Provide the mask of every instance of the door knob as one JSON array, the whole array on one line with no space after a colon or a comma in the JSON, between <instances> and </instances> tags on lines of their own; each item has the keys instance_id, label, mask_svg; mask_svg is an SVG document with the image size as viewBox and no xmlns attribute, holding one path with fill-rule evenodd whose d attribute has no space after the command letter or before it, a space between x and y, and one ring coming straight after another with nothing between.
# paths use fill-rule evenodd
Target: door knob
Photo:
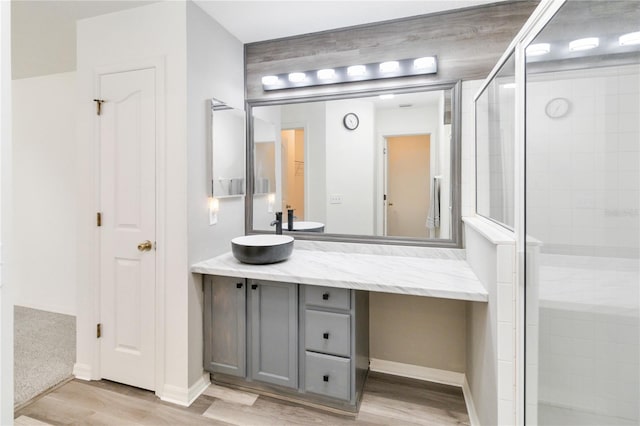
<instances>
[{"instance_id":1,"label":"door knob","mask_svg":"<svg viewBox=\"0 0 640 426\"><path fill-rule=\"evenodd\" d=\"M142 252L149 251L153 248L153 244L151 241L147 240L137 245L138 250Z\"/></svg>"}]
</instances>

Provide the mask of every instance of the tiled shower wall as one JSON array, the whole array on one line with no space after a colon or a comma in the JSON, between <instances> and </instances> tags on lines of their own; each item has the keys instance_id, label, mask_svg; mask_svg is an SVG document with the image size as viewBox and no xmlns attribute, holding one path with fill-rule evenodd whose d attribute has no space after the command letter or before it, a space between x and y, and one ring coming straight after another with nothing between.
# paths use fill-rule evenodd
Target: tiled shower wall
<instances>
[{"instance_id":1,"label":"tiled shower wall","mask_svg":"<svg viewBox=\"0 0 640 426\"><path fill-rule=\"evenodd\" d=\"M636 65L542 74L527 77L527 200L526 213L527 235L541 242L540 254L528 249L527 278L528 293L527 380L528 403L536 393L540 404L535 419L530 406L526 417L544 423L562 423L562 409L578 410L592 420L601 423L637 424L639 417L640 384L639 357L639 292L640 280L638 256L640 237L640 67ZM568 114L560 118L549 118L544 111L549 100L560 97L571 102Z\"/></svg>"},{"instance_id":2,"label":"tiled shower wall","mask_svg":"<svg viewBox=\"0 0 640 426\"><path fill-rule=\"evenodd\" d=\"M640 219L640 147L638 143L640 123L640 66L631 66L591 70L543 74L538 77L527 77L527 224L528 234L559 250L570 246L573 254L602 254L619 254L622 248L638 249ZM565 117L553 119L545 116L545 108L550 99L564 97L571 103L569 112Z\"/></svg>"}]
</instances>

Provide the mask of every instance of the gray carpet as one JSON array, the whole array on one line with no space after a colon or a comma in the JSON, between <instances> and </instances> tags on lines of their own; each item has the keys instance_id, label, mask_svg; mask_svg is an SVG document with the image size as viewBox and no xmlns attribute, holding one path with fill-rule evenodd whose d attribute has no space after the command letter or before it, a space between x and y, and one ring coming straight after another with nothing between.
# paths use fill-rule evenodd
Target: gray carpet
<instances>
[{"instance_id":1,"label":"gray carpet","mask_svg":"<svg viewBox=\"0 0 640 426\"><path fill-rule=\"evenodd\" d=\"M14 317L14 406L20 405L41 393L69 378L72 374L76 351L76 318L72 316L15 306Z\"/></svg>"}]
</instances>

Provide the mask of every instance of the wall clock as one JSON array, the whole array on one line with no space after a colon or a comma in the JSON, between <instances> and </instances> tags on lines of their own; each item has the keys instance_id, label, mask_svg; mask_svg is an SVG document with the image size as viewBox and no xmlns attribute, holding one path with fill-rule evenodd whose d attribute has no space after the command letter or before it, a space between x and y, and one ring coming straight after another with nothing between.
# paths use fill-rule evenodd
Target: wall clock
<instances>
[{"instance_id":1,"label":"wall clock","mask_svg":"<svg viewBox=\"0 0 640 426\"><path fill-rule=\"evenodd\" d=\"M569 113L571 105L569 99L559 97L551 99L547 104L545 108L545 112L548 117L553 118L560 118L565 116Z\"/></svg>"},{"instance_id":2,"label":"wall clock","mask_svg":"<svg viewBox=\"0 0 640 426\"><path fill-rule=\"evenodd\" d=\"M346 129L350 130L354 130L358 127L359 123L359 119L357 115L354 113L348 113L344 116L343 120L343 124Z\"/></svg>"}]
</instances>

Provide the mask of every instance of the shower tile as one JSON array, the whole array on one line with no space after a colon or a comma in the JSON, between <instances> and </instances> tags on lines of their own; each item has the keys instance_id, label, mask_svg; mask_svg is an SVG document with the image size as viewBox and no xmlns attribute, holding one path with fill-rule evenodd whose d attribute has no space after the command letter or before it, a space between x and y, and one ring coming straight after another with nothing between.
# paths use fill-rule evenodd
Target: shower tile
<instances>
[{"instance_id":1,"label":"shower tile","mask_svg":"<svg viewBox=\"0 0 640 426\"><path fill-rule=\"evenodd\" d=\"M639 94L635 93L621 93L618 97L618 107L620 112L623 113L635 114L637 116L640 112L640 99Z\"/></svg>"},{"instance_id":2,"label":"shower tile","mask_svg":"<svg viewBox=\"0 0 640 426\"><path fill-rule=\"evenodd\" d=\"M637 112L631 113L625 112L620 113L618 117L618 121L616 130L622 133L627 132L638 132L640 128L638 117L639 114Z\"/></svg>"},{"instance_id":3,"label":"shower tile","mask_svg":"<svg viewBox=\"0 0 640 426\"><path fill-rule=\"evenodd\" d=\"M514 330L512 322L498 322L497 328L498 346L498 359L506 361L513 360L514 356Z\"/></svg>"},{"instance_id":4,"label":"shower tile","mask_svg":"<svg viewBox=\"0 0 640 426\"><path fill-rule=\"evenodd\" d=\"M638 71L636 68L635 72L628 75L621 75L618 79L618 89L620 93L627 94L636 94L640 93L640 80L638 77Z\"/></svg>"},{"instance_id":5,"label":"shower tile","mask_svg":"<svg viewBox=\"0 0 640 426\"><path fill-rule=\"evenodd\" d=\"M498 360L498 398L505 400L514 400L514 371L513 362L507 361L502 361Z\"/></svg>"},{"instance_id":6,"label":"shower tile","mask_svg":"<svg viewBox=\"0 0 640 426\"><path fill-rule=\"evenodd\" d=\"M498 284L497 299L497 320L503 322L508 322L513 323L514 306L513 299L513 284Z\"/></svg>"}]
</instances>

